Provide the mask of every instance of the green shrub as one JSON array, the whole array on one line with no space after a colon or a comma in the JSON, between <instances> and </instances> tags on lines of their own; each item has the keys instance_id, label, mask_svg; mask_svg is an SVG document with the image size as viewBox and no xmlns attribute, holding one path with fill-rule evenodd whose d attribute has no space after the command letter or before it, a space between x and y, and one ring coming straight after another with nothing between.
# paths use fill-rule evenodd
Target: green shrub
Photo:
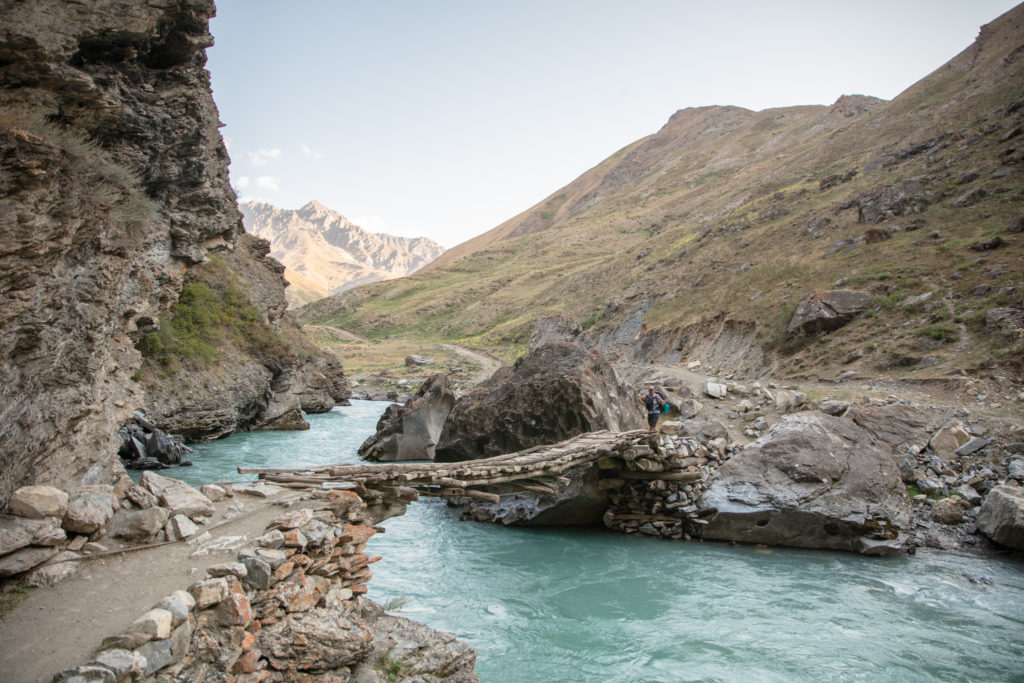
<instances>
[{"instance_id":1,"label":"green shrub","mask_svg":"<svg viewBox=\"0 0 1024 683\"><path fill-rule=\"evenodd\" d=\"M136 346L145 359L164 369L173 370L182 365L203 366L218 359L223 348L228 345L244 350L261 359L275 359L289 356L289 347L277 330L263 320L263 313L249 301L235 274L220 257L214 256L197 272L200 278L184 286L176 303L171 306L170 315L161 319L159 330L145 334Z\"/></svg>"}]
</instances>

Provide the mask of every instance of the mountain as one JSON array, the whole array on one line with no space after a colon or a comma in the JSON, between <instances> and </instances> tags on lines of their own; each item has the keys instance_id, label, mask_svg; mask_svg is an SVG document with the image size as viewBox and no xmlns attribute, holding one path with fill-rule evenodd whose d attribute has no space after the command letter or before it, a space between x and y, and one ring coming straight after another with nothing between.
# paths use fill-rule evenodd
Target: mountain
<instances>
[{"instance_id":1,"label":"mountain","mask_svg":"<svg viewBox=\"0 0 1024 683\"><path fill-rule=\"evenodd\" d=\"M368 232L343 216L314 200L296 210L284 210L263 202L248 202L240 205L245 227L251 233L268 240L271 245L271 256L286 265L285 278L291 285L287 293L290 304L295 306L360 285L409 275L444 253L444 247L427 238L407 238Z\"/></svg>"},{"instance_id":2,"label":"mountain","mask_svg":"<svg viewBox=\"0 0 1024 683\"><path fill-rule=\"evenodd\" d=\"M339 324L367 335L458 339L512 356L524 349L537 319L559 313L579 320L591 340L622 363L701 361L705 369L735 372L831 375L843 371L939 378L955 369L1020 371L1022 291L1020 284L1021 237L1012 234L1024 209L1024 136L1024 8L1018 7L982 28L974 44L890 102L862 95L843 96L830 106L799 106L756 111L723 105L676 111L661 130L626 147L513 219L455 248L410 278L364 286L301 309L302 320ZM798 302L811 292L841 287L870 293L872 309L841 329L816 338L786 331Z\"/></svg>"}]
</instances>

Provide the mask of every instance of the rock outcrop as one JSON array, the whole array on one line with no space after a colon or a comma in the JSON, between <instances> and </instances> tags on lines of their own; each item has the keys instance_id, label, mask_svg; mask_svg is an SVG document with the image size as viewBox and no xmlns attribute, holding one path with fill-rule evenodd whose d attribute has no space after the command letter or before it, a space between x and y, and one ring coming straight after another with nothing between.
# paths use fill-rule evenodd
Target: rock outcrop
<instances>
[{"instance_id":1,"label":"rock outcrop","mask_svg":"<svg viewBox=\"0 0 1024 683\"><path fill-rule=\"evenodd\" d=\"M582 433L601 430L625 431L644 427L644 417L630 387L623 383L603 355L595 349L589 350L577 343L554 342L539 347L527 356L519 359L513 368L499 369L490 379L457 401L444 425L436 451L436 459L444 461L455 461L513 452L536 445L555 443Z\"/></svg>"},{"instance_id":2,"label":"rock outcrop","mask_svg":"<svg viewBox=\"0 0 1024 683\"><path fill-rule=\"evenodd\" d=\"M865 310L874 298L870 294L849 290L830 290L813 292L805 297L798 305L787 327L787 333L792 334L797 332L812 333L835 330L851 321L854 317Z\"/></svg>"},{"instance_id":3,"label":"rock outcrop","mask_svg":"<svg viewBox=\"0 0 1024 683\"><path fill-rule=\"evenodd\" d=\"M699 501L702 509L713 515L704 531L704 538L801 547L848 550L872 554L901 550L905 542L910 510L892 451L870 432L848 420L812 411L784 416L766 435L749 445L719 469L718 475Z\"/></svg>"},{"instance_id":4,"label":"rock outcrop","mask_svg":"<svg viewBox=\"0 0 1024 683\"><path fill-rule=\"evenodd\" d=\"M247 202L240 206L246 230L269 241L271 246L271 255L285 266L285 277L291 285L288 294L290 304L296 306L367 283L409 275L436 258L445 251L442 246L427 238L408 238L368 232L343 216L314 200L296 210L285 210L260 202Z\"/></svg>"},{"instance_id":5,"label":"rock outcrop","mask_svg":"<svg viewBox=\"0 0 1024 683\"><path fill-rule=\"evenodd\" d=\"M456 397L450 388L447 375L439 373L430 376L422 385L415 395L403 405L390 404L377 423L376 432L359 447L358 454L368 460L385 462L411 460L433 460L437 444L445 421L456 402Z\"/></svg>"}]
</instances>

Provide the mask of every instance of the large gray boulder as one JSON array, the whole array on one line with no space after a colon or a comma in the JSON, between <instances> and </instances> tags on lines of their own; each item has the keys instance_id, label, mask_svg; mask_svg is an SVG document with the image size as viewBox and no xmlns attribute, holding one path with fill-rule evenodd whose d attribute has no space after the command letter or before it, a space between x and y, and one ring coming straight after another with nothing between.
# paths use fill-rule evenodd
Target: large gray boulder
<instances>
[{"instance_id":1,"label":"large gray boulder","mask_svg":"<svg viewBox=\"0 0 1024 683\"><path fill-rule=\"evenodd\" d=\"M995 487L990 490L980 508L977 518L978 529L998 543L1024 552L1024 488L1004 484Z\"/></svg>"},{"instance_id":2,"label":"large gray boulder","mask_svg":"<svg viewBox=\"0 0 1024 683\"><path fill-rule=\"evenodd\" d=\"M360 446L358 453L367 460L381 461L433 460L443 425L456 402L456 396L450 388L447 375L439 373L428 377L416 394L402 406L395 404L388 405L377 424L377 431Z\"/></svg>"},{"instance_id":3,"label":"large gray boulder","mask_svg":"<svg viewBox=\"0 0 1024 683\"><path fill-rule=\"evenodd\" d=\"M868 554L882 554L902 549L906 537L903 531L910 520L910 509L892 450L865 429L848 420L816 412L803 412L785 416L766 434L724 464L699 502L702 511L711 516L703 538L775 545L857 551Z\"/></svg>"},{"instance_id":4,"label":"large gray boulder","mask_svg":"<svg viewBox=\"0 0 1024 683\"><path fill-rule=\"evenodd\" d=\"M514 367L501 369L457 402L444 425L436 451L436 460L459 461L513 452L538 445L553 444L583 433L601 430L624 431L645 428L644 414L629 386L622 382L604 356L597 349L587 349L578 343L552 342L541 346L517 361Z\"/></svg>"},{"instance_id":5,"label":"large gray boulder","mask_svg":"<svg viewBox=\"0 0 1024 683\"><path fill-rule=\"evenodd\" d=\"M787 327L787 334L802 333L814 333L835 330L849 322L871 304L873 298L870 294L851 290L814 291L805 297L798 305Z\"/></svg>"}]
</instances>

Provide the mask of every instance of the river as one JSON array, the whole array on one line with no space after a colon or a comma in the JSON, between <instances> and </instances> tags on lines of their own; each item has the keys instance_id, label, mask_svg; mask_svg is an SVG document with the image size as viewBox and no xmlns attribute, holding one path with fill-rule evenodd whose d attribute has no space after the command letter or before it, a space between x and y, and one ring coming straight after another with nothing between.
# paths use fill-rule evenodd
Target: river
<instances>
[{"instance_id":1,"label":"river","mask_svg":"<svg viewBox=\"0 0 1024 683\"><path fill-rule=\"evenodd\" d=\"M458 521L458 512L438 499L413 503L405 516L384 522L387 532L371 539L369 553L382 555L370 585L370 598L393 605L391 611L460 637L478 649L477 672L486 683L573 681L1024 681L1024 562L925 550L912 557L880 559L831 552L674 542L628 536L599 529L505 528ZM355 449L372 432L385 404L353 400L353 405L310 417L311 431L240 434L197 448L194 467L163 472L191 483L250 479L234 473L237 465L291 467L357 460Z\"/></svg>"}]
</instances>

